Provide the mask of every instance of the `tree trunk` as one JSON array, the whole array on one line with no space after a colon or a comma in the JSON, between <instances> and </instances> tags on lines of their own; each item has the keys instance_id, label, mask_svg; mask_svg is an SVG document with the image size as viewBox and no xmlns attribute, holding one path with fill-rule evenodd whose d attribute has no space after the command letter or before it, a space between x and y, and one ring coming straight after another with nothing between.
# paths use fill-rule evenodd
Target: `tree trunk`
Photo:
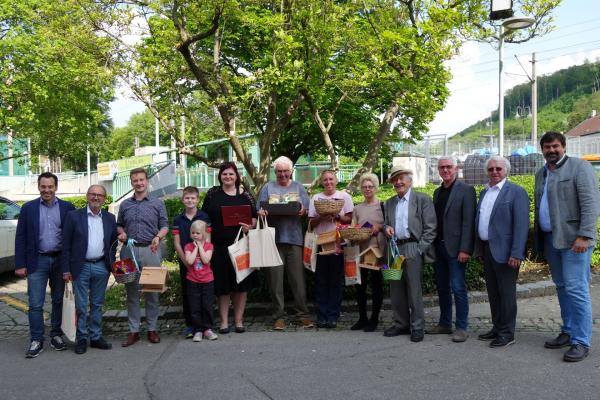
<instances>
[{"instance_id":1,"label":"tree trunk","mask_svg":"<svg viewBox=\"0 0 600 400\"><path fill-rule=\"evenodd\" d=\"M363 163L350 182L346 187L346 190L351 193L354 193L358 191L358 185L360 177L363 173L371 172L376 163L377 159L377 155L385 139L391 131L392 124L398 113L399 107L397 103L393 102L387 109L379 126L377 134L374 140L371 144L365 157Z\"/></svg>"}]
</instances>

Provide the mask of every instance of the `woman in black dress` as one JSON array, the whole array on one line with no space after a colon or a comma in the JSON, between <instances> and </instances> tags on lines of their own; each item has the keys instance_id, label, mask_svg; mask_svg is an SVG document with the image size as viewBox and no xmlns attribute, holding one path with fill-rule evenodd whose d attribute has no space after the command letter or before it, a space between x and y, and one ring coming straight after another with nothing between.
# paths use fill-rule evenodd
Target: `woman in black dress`
<instances>
[{"instance_id":1,"label":"woman in black dress","mask_svg":"<svg viewBox=\"0 0 600 400\"><path fill-rule=\"evenodd\" d=\"M240 223L245 233L256 224L256 208L254 198L241 187L241 179L235 164L231 162L224 162L219 169L218 179L221 185L213 187L208 191L201 208L211 217L211 240L214 246L214 250L211 264L213 268L215 293L218 298L218 303L220 318L220 333L225 334L229 332L228 315L230 300L233 304L234 312L234 330L238 333L244 333L243 317L247 298L247 292L253 287L254 273L238 284L236 280L236 274L228 253L228 246L233 245L240 227L232 226L224 226L221 206L231 206L250 205L252 214L252 225Z\"/></svg>"}]
</instances>

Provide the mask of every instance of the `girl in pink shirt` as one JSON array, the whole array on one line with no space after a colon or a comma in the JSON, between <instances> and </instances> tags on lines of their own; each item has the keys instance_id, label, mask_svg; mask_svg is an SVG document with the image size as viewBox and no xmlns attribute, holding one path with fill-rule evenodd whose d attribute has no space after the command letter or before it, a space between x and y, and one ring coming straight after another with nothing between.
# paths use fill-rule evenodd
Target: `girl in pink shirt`
<instances>
[{"instance_id":1,"label":"girl in pink shirt","mask_svg":"<svg viewBox=\"0 0 600 400\"><path fill-rule=\"evenodd\" d=\"M191 321L194 333L193 342L200 342L203 337L209 340L215 340L219 337L211 330L214 323L213 311L214 305L214 278L210 263L213 252L213 245L207 241L208 236L206 223L201 220L196 220L191 224L190 234L192 242L187 244L184 248L187 271L186 277L187 283L186 287L189 301Z\"/></svg>"}]
</instances>

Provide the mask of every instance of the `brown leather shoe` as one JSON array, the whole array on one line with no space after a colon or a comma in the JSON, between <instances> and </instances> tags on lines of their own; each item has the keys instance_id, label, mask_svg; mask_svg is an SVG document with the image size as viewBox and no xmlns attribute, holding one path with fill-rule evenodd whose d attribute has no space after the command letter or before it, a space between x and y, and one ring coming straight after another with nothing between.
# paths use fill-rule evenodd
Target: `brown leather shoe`
<instances>
[{"instance_id":1,"label":"brown leather shoe","mask_svg":"<svg viewBox=\"0 0 600 400\"><path fill-rule=\"evenodd\" d=\"M157 332L155 331L148 331L147 337L149 342L150 342L155 344L160 342L160 338Z\"/></svg>"},{"instance_id":2,"label":"brown leather shoe","mask_svg":"<svg viewBox=\"0 0 600 400\"><path fill-rule=\"evenodd\" d=\"M122 347L127 347L132 345L141 339L140 338L139 332L129 332L126 338L121 344Z\"/></svg>"}]
</instances>

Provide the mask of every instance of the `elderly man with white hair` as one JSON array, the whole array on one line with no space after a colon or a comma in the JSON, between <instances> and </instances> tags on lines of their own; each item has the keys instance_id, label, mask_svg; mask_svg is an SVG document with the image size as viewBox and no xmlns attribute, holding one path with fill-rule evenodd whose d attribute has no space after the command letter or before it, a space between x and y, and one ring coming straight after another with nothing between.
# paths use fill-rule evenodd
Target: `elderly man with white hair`
<instances>
[{"instance_id":1,"label":"elderly man with white hair","mask_svg":"<svg viewBox=\"0 0 600 400\"><path fill-rule=\"evenodd\" d=\"M484 272L492 319L492 330L477 336L481 340L490 340L490 348L503 348L514 343L517 310L516 295L516 285L520 265L525 256L529 225L529 200L527 192L521 187L506 180L510 169L510 163L505 157L493 156L487 160L485 167L489 182L481 193L477 208L475 225L477 253L483 256Z\"/></svg>"},{"instance_id":2,"label":"elderly man with white hair","mask_svg":"<svg viewBox=\"0 0 600 400\"><path fill-rule=\"evenodd\" d=\"M284 265L265 269L273 303L273 310L272 315L274 323L273 330L285 330L284 270L287 274L288 280L294 299L295 318L300 325L306 328L313 328L313 322L309 319L306 301L306 289L303 264L302 265L303 233L301 221L302 217L306 215L309 203L309 196L301 183L292 180L293 162L288 158L282 155L272 163L276 176L276 182L268 182L260 191L258 204L259 214L268 216L268 224L276 228L276 241L279 253ZM301 204L300 209L296 215L268 215L268 212L260 207L261 202L268 202L271 197L278 197L282 199L296 199Z\"/></svg>"}]
</instances>

